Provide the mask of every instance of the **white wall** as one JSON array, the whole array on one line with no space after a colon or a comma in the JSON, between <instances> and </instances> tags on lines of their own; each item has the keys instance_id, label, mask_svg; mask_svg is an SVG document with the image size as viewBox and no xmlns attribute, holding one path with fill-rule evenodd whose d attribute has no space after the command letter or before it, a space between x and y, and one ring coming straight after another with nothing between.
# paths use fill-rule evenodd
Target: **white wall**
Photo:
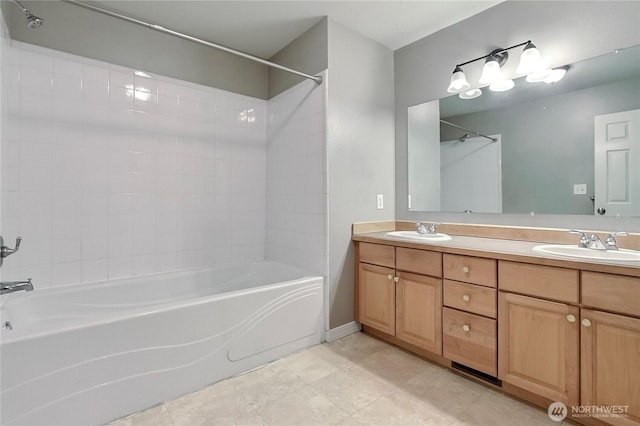
<instances>
[{"instance_id":1,"label":"white wall","mask_svg":"<svg viewBox=\"0 0 640 426\"><path fill-rule=\"evenodd\" d=\"M32 277L37 288L187 268L264 258L265 235L266 101L159 76L148 78L136 76L134 70L13 41L12 47L3 49L3 88L9 87L8 117L2 116L2 235L11 243L19 234L24 240L19 252L5 260L2 279L23 279Z\"/></svg>"},{"instance_id":2,"label":"white wall","mask_svg":"<svg viewBox=\"0 0 640 426\"><path fill-rule=\"evenodd\" d=\"M266 254L267 258L290 264L319 275L327 276L327 215L326 108L327 85L306 80L269 100L268 107L269 114L268 123L266 202ZM322 75L326 78L326 70Z\"/></svg>"},{"instance_id":3,"label":"white wall","mask_svg":"<svg viewBox=\"0 0 640 426\"><path fill-rule=\"evenodd\" d=\"M393 219L395 210L394 143L393 52L385 47L329 19L328 34L329 43L328 112L327 145L328 159L329 247L329 304L330 328L337 327L353 320L355 259L353 245L351 241L351 225L355 222ZM376 210L376 194L384 195L384 210Z\"/></svg>"}]
</instances>

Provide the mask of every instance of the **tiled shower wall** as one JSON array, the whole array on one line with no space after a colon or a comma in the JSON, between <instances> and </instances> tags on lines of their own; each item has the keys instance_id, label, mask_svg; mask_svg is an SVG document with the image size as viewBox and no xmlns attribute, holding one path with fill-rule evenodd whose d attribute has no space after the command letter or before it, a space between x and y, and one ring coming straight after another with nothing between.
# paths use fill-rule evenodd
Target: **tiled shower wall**
<instances>
[{"instance_id":1,"label":"tiled shower wall","mask_svg":"<svg viewBox=\"0 0 640 426\"><path fill-rule=\"evenodd\" d=\"M327 71L322 74L325 81L321 86L307 80L269 100L267 163L267 207L266 252L268 258L294 265L319 275L327 276L327 241L328 237L327 216L327 164L326 159Z\"/></svg>"},{"instance_id":2,"label":"tiled shower wall","mask_svg":"<svg viewBox=\"0 0 640 426\"><path fill-rule=\"evenodd\" d=\"M2 207L0 229L8 246L20 235L24 238L19 252L4 261L2 280L32 278L38 288L249 260L263 259L265 247L265 200L267 101L261 100L169 78L145 75L134 70L13 41L2 48L2 96L9 110L2 119Z\"/></svg>"}]
</instances>

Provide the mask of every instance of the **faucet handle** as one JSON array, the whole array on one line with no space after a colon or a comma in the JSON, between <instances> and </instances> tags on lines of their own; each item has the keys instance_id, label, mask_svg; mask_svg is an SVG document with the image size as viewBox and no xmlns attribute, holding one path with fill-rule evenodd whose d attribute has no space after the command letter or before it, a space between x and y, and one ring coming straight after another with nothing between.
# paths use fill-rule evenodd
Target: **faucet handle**
<instances>
[{"instance_id":1,"label":"faucet handle","mask_svg":"<svg viewBox=\"0 0 640 426\"><path fill-rule=\"evenodd\" d=\"M590 240L589 237L586 232L574 229L571 229L569 232L573 234L580 234L580 240L578 246L578 247L587 248Z\"/></svg>"},{"instance_id":2,"label":"faucet handle","mask_svg":"<svg viewBox=\"0 0 640 426\"><path fill-rule=\"evenodd\" d=\"M0 248L0 258L4 258L18 251L19 248L21 243L22 238L21 237L17 237L16 241L15 248L11 248L3 245Z\"/></svg>"},{"instance_id":3,"label":"faucet handle","mask_svg":"<svg viewBox=\"0 0 640 426\"><path fill-rule=\"evenodd\" d=\"M615 237L620 236L629 236L628 232L624 231L621 231L617 232L611 232L607 237L604 244L606 250L618 250L617 243Z\"/></svg>"}]
</instances>

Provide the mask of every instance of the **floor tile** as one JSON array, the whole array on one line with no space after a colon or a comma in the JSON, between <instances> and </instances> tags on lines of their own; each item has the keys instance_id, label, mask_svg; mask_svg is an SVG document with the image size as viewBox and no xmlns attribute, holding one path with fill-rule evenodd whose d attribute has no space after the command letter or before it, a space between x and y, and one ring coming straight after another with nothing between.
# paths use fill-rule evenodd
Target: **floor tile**
<instances>
[{"instance_id":1,"label":"floor tile","mask_svg":"<svg viewBox=\"0 0 640 426\"><path fill-rule=\"evenodd\" d=\"M283 367L280 363L273 363L246 374L230 379L229 381L237 391L248 403L254 409L258 409L288 394L297 392L304 388L306 384L299 376Z\"/></svg>"},{"instance_id":2,"label":"floor tile","mask_svg":"<svg viewBox=\"0 0 640 426\"><path fill-rule=\"evenodd\" d=\"M545 411L535 408L493 390L490 390L480 397L463 412L451 426L480 426L484 425L499 426L511 426L515 425L538 426L558 426L559 423L551 420Z\"/></svg>"},{"instance_id":3,"label":"floor tile","mask_svg":"<svg viewBox=\"0 0 640 426\"><path fill-rule=\"evenodd\" d=\"M426 371L431 364L399 349L394 347L389 346L364 358L358 365L374 374L381 379L395 385L400 385L412 378Z\"/></svg>"},{"instance_id":4,"label":"floor tile","mask_svg":"<svg viewBox=\"0 0 640 426\"><path fill-rule=\"evenodd\" d=\"M312 387L322 394L328 399L349 414L353 414L365 407L382 396L394 391L395 388L390 384L380 379L374 374L358 366L352 366L352 367L340 370L329 375L313 383Z\"/></svg>"},{"instance_id":5,"label":"floor tile","mask_svg":"<svg viewBox=\"0 0 640 426\"><path fill-rule=\"evenodd\" d=\"M350 416L310 386L307 386L298 392L293 392L279 399L256 411L268 425L336 425Z\"/></svg>"},{"instance_id":6,"label":"floor tile","mask_svg":"<svg viewBox=\"0 0 640 426\"><path fill-rule=\"evenodd\" d=\"M297 353L278 361L277 364L294 373L307 383L312 383L325 377L343 368L348 368L355 364L343 356L334 352L325 345L319 345L307 350Z\"/></svg>"},{"instance_id":7,"label":"floor tile","mask_svg":"<svg viewBox=\"0 0 640 426\"><path fill-rule=\"evenodd\" d=\"M235 389L227 380L202 390L167 403L166 406L175 426L218 425L264 425L263 420L255 412L244 398Z\"/></svg>"}]
</instances>

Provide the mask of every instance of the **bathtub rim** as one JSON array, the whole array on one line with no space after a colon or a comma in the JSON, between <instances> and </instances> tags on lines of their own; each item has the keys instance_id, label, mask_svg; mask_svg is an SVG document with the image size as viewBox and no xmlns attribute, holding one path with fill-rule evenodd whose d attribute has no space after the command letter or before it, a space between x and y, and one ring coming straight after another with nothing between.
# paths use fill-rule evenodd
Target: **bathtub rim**
<instances>
[{"instance_id":1,"label":"bathtub rim","mask_svg":"<svg viewBox=\"0 0 640 426\"><path fill-rule=\"evenodd\" d=\"M230 266L237 266L267 262L278 264L299 272L307 274L294 279L263 284L253 287L235 290L199 297L195 297L174 301L165 302L146 307L133 308L116 314L99 317L80 318L76 321L71 321L53 329L45 327L41 330L29 331L31 327L27 327L28 333L16 328L15 323L12 330L0 330L0 348L6 344L28 340L93 326L106 325L129 319L153 315L163 311L167 312L184 308L188 306L196 306L216 300L231 298L243 293L262 292L272 289L298 285L319 283L324 290L324 276L309 274L298 268L277 261L265 260L257 261L241 262L214 268L198 268L149 274L123 278L122 282L133 279L147 279L157 276L165 276L169 273L184 273L213 270ZM112 284L115 279L52 287L41 290L43 291L50 290L52 294L71 292L77 289L85 290L90 286L102 286ZM2 318L3 323L6 319L11 322L11 318ZM4 312L6 302L1 304ZM24 299L32 295L26 294ZM42 295L34 295L31 297L37 297Z\"/></svg>"}]
</instances>

